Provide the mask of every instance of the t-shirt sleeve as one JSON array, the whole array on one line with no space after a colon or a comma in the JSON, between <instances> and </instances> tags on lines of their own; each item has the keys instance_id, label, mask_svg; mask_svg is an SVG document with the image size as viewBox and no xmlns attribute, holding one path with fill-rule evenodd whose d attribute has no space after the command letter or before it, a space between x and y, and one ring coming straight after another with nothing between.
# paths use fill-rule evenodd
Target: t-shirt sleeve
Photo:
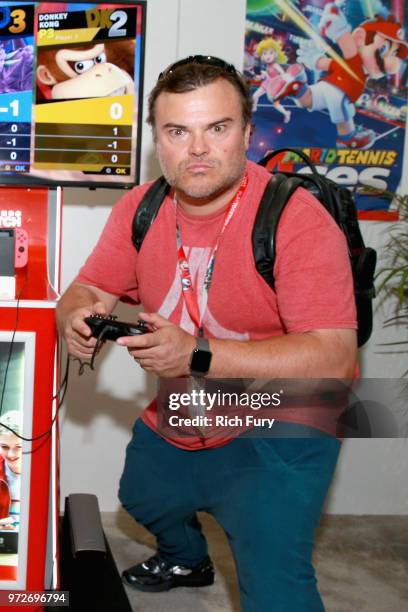
<instances>
[{"instance_id":1,"label":"t-shirt sleeve","mask_svg":"<svg viewBox=\"0 0 408 612\"><path fill-rule=\"evenodd\" d=\"M351 266L345 236L331 216L317 200L306 190L298 189L288 203L278 225L276 250L277 254L274 271L276 291L279 314L287 333L300 333L314 329L357 328L355 302Z\"/></svg>"},{"instance_id":2,"label":"t-shirt sleeve","mask_svg":"<svg viewBox=\"0 0 408 612\"><path fill-rule=\"evenodd\" d=\"M136 269L137 252L132 242L131 237L132 220L140 198L134 195L134 190L126 194L114 205L98 241L95 247L76 277L74 281L95 286L124 300L139 303Z\"/></svg>"}]
</instances>

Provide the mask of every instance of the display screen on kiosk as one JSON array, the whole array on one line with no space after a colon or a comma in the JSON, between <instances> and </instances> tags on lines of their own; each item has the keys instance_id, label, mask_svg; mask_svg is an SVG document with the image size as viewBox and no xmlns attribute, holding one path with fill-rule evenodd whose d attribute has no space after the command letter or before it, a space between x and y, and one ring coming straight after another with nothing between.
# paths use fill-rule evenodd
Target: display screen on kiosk
<instances>
[{"instance_id":1,"label":"display screen on kiosk","mask_svg":"<svg viewBox=\"0 0 408 612\"><path fill-rule=\"evenodd\" d=\"M39 449L28 441L32 434L33 393L35 352L35 332L18 332L0 330L0 589L13 588L24 588L27 563L28 532L32 529L31 537L35 537L38 527L34 521L30 528L29 514L30 500L30 477L32 452ZM37 473L37 478L43 476Z\"/></svg>"},{"instance_id":2,"label":"display screen on kiosk","mask_svg":"<svg viewBox=\"0 0 408 612\"><path fill-rule=\"evenodd\" d=\"M0 184L24 184L130 187L139 181L139 173L145 7L144 2L107 2L2 2L0 6Z\"/></svg>"}]
</instances>

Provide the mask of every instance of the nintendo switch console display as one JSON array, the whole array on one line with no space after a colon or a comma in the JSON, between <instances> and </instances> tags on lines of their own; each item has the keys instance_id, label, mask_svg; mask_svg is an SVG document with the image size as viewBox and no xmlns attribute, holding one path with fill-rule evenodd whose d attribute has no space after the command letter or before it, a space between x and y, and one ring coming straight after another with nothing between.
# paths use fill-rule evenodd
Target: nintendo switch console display
<instances>
[{"instance_id":1,"label":"nintendo switch console display","mask_svg":"<svg viewBox=\"0 0 408 612\"><path fill-rule=\"evenodd\" d=\"M15 268L21 268L26 266L28 259L28 234L26 230L22 228L10 229L4 229L0 228L0 276L13 276Z\"/></svg>"},{"instance_id":2,"label":"nintendo switch console display","mask_svg":"<svg viewBox=\"0 0 408 612\"><path fill-rule=\"evenodd\" d=\"M118 3L46 2L16 2L0 3L0 182L6 183L113 186L131 186L139 180L140 126L145 8L144 2L123 2Z\"/></svg>"}]
</instances>

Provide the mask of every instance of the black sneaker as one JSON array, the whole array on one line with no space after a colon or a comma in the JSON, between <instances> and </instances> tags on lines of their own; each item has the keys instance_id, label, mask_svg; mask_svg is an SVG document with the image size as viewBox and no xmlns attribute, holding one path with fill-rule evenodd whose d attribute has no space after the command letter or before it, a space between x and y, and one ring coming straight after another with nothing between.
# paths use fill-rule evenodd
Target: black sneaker
<instances>
[{"instance_id":1,"label":"black sneaker","mask_svg":"<svg viewBox=\"0 0 408 612\"><path fill-rule=\"evenodd\" d=\"M156 554L144 562L131 567L122 573L122 578L124 583L138 590L154 592L166 591L176 587L198 587L211 585L214 581L214 570L212 562L208 556L201 562L192 568L188 568L180 565L172 565Z\"/></svg>"}]
</instances>

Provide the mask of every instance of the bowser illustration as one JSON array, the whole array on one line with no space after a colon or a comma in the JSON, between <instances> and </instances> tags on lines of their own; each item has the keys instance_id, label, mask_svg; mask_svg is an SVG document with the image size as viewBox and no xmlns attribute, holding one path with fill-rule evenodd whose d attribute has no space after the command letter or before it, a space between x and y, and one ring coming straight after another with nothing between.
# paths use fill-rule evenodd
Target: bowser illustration
<instances>
[{"instance_id":1,"label":"bowser illustration","mask_svg":"<svg viewBox=\"0 0 408 612\"><path fill-rule=\"evenodd\" d=\"M386 19L379 16L366 20L353 30L341 9L342 0L326 3L319 24L320 34L340 48L341 56L334 48L328 56L326 48L318 40L308 39L300 40L297 52L298 63L293 66L291 75L284 75L282 86L275 100L281 100L288 96L292 97L297 105L310 111L326 110L337 130L336 147L347 149L369 149L375 141L376 135L374 131L354 124L355 103L363 93L368 78L377 79L398 74L404 61L408 56L408 45L404 38L404 32L400 24L391 16ZM314 84L308 85L305 68L323 73Z\"/></svg>"},{"instance_id":2,"label":"bowser illustration","mask_svg":"<svg viewBox=\"0 0 408 612\"><path fill-rule=\"evenodd\" d=\"M133 41L117 41L79 46L71 46L56 50L38 49L37 77L38 99L43 101L84 98L116 96L134 93L134 83L132 78L134 50L128 49Z\"/></svg>"}]
</instances>

